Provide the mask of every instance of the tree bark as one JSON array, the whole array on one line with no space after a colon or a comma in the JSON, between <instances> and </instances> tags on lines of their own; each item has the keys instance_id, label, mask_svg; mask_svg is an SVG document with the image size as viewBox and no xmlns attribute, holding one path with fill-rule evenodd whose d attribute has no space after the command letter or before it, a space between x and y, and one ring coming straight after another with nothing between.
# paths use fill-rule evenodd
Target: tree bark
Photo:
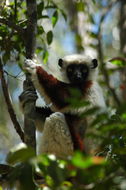
<instances>
[{"instance_id":1,"label":"tree bark","mask_svg":"<svg viewBox=\"0 0 126 190\"><path fill-rule=\"evenodd\" d=\"M125 0L121 0L120 3L121 4L120 11L120 19L119 23L120 33L120 50L122 54L123 52L123 54L126 58L126 22L125 24L126 20L126 1Z\"/></svg>"},{"instance_id":2,"label":"tree bark","mask_svg":"<svg viewBox=\"0 0 126 190\"><path fill-rule=\"evenodd\" d=\"M119 22L120 36L120 52L122 56L123 54L125 58L126 56L126 0L121 0L120 3L120 18ZM122 70L120 75L122 83L123 88L122 91L122 96L121 98L124 103L126 100L126 68L125 66Z\"/></svg>"},{"instance_id":3,"label":"tree bark","mask_svg":"<svg viewBox=\"0 0 126 190\"><path fill-rule=\"evenodd\" d=\"M26 34L26 58L29 59L33 59L36 47L36 42L37 24L37 7L36 0L26 0L27 6L27 14L28 18ZM36 147L35 130L35 126L33 121L28 118L27 107L26 107L24 112L24 135L25 143L29 146L33 147L34 148ZM35 89L32 82L31 81L30 77L27 73L26 77L26 81L25 79L24 84L23 86L25 91L26 90L30 87L32 87L35 91ZM35 108L35 103L37 102L29 102L28 106L27 104L29 111L36 109Z\"/></svg>"},{"instance_id":4,"label":"tree bark","mask_svg":"<svg viewBox=\"0 0 126 190\"><path fill-rule=\"evenodd\" d=\"M0 74L1 84L5 100L9 114L12 122L16 131L20 137L23 142L24 142L24 134L22 129L18 121L14 110L13 107L10 96L7 84L4 76L4 72L2 62L0 58Z\"/></svg>"}]
</instances>

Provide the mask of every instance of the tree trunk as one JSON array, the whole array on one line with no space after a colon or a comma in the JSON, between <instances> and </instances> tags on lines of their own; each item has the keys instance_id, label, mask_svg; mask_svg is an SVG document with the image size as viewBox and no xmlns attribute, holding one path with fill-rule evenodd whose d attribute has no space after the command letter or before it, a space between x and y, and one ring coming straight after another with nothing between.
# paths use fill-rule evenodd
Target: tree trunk
<instances>
[{"instance_id":1,"label":"tree trunk","mask_svg":"<svg viewBox=\"0 0 126 190\"><path fill-rule=\"evenodd\" d=\"M120 36L120 50L122 56L123 54L125 58L126 56L126 0L121 0L120 3L120 18L119 22ZM124 67L121 72L121 79L123 88L122 89L122 101L125 102L126 100L126 67Z\"/></svg>"},{"instance_id":2,"label":"tree trunk","mask_svg":"<svg viewBox=\"0 0 126 190\"><path fill-rule=\"evenodd\" d=\"M36 0L26 0L27 4L27 12L28 20L26 34L26 58L31 59L34 57L34 54L36 46L36 42L37 24L37 9ZM36 147L35 130L35 126L32 120L28 119L27 111L26 111L25 110L24 117L24 135L25 143L29 146L33 147L34 148ZM35 89L32 82L31 81L30 77L27 73L26 77L26 81L25 79L24 84L23 86L25 91L26 90L31 86L34 91ZM35 109L35 103L37 102L29 102L29 104L27 106L29 107L29 111ZM27 110L27 107L26 109Z\"/></svg>"}]
</instances>

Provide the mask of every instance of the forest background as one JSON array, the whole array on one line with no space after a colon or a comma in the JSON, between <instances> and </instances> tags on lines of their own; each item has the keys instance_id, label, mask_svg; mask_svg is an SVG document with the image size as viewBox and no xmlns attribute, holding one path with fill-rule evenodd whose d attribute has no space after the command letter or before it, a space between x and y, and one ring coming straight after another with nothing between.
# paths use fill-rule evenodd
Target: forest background
<instances>
[{"instance_id":1,"label":"forest background","mask_svg":"<svg viewBox=\"0 0 126 190\"><path fill-rule=\"evenodd\" d=\"M37 187L33 179L31 170L37 166L41 171L48 188L68 190L75 189L81 190L82 189L126 189L126 176L125 172L126 166L126 133L125 129L126 123L126 0L71 0L67 1L55 0L40 1L30 0L25 1L13 0L0 0L0 93L0 103L1 107L0 112L0 175L0 189L5 188L3 184L8 182L9 186L13 186L17 189L44 189L46 185L41 187ZM21 69L21 65L25 58L32 58L35 54L39 62L43 62L50 70L58 76L57 66L56 63L59 58L72 53L79 53L98 58L100 65L99 78L99 82L103 89L105 100L107 105L108 113L99 115L93 110L89 110L85 115L90 115L94 114L96 118L91 127L97 130L89 134L89 137L94 139L99 142L100 146L99 151L96 156L84 155L78 151L69 161L55 160L45 155L40 158L36 157L34 152L29 148L24 148L19 151L15 151L10 155L8 155L9 151L16 145L24 141L29 147L35 148L35 126L27 121L27 115L25 115L25 123L19 105L18 97L23 90L23 83L25 79L25 75ZM44 102L39 99L36 103L40 105ZM20 186L17 188L15 184L18 180ZM70 171L68 165L74 166ZM68 178L75 178L72 182ZM29 178L28 182L24 181Z\"/></svg>"}]
</instances>

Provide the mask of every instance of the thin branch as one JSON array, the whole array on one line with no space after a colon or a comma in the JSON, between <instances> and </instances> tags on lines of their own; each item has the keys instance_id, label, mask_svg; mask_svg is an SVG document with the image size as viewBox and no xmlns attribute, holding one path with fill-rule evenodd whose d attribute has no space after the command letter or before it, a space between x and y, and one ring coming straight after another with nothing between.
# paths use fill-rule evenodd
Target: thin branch
<instances>
[{"instance_id":1,"label":"thin branch","mask_svg":"<svg viewBox=\"0 0 126 190\"><path fill-rule=\"evenodd\" d=\"M107 8L103 14L102 14L99 25L98 34L98 48L99 58L101 65L101 69L104 75L105 80L108 88L112 94L114 99L118 106L120 106L121 103L116 93L114 88L111 87L110 82L109 76L104 63L104 55L102 45L101 29L102 24L108 14L111 9L117 2L116 0L115 2L109 5L108 10Z\"/></svg>"},{"instance_id":2,"label":"thin branch","mask_svg":"<svg viewBox=\"0 0 126 190\"><path fill-rule=\"evenodd\" d=\"M8 110L9 114L15 129L18 134L23 142L24 142L24 134L20 125L17 119L16 115L14 111L10 97L8 89L4 75L3 67L1 59L0 60L0 75L2 87L3 92L5 100Z\"/></svg>"},{"instance_id":3,"label":"thin branch","mask_svg":"<svg viewBox=\"0 0 126 190\"><path fill-rule=\"evenodd\" d=\"M20 26L15 24L15 23L10 20L5 19L2 17L0 17L0 23L1 23L8 26L16 31L20 33L20 34L24 39L24 34L25 30L21 27Z\"/></svg>"},{"instance_id":4,"label":"thin branch","mask_svg":"<svg viewBox=\"0 0 126 190\"><path fill-rule=\"evenodd\" d=\"M5 70L4 69L4 73L5 73L9 76L13 78L21 81L21 79L19 79L19 76L21 72L15 76L11 74Z\"/></svg>"},{"instance_id":5,"label":"thin branch","mask_svg":"<svg viewBox=\"0 0 126 190\"><path fill-rule=\"evenodd\" d=\"M14 15L16 21L17 18L17 0L14 0L14 6L15 4L14 9Z\"/></svg>"}]
</instances>

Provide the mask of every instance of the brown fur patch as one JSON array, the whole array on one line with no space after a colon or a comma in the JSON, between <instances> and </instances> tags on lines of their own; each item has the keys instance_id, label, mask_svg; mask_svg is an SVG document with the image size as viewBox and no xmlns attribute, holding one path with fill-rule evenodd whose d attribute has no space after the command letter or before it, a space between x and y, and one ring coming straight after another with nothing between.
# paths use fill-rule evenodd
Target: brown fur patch
<instances>
[{"instance_id":1,"label":"brown fur patch","mask_svg":"<svg viewBox=\"0 0 126 190\"><path fill-rule=\"evenodd\" d=\"M69 127L69 128L71 135L74 146L74 150L79 150L84 151L84 145L83 138L81 136L84 136L84 133L83 135L81 134L80 136L79 132L80 117L75 115L67 114L65 114L65 118ZM86 129L86 126L82 126L85 127Z\"/></svg>"},{"instance_id":2,"label":"brown fur patch","mask_svg":"<svg viewBox=\"0 0 126 190\"><path fill-rule=\"evenodd\" d=\"M66 107L67 106L69 106L68 99L72 98L71 96L70 89L74 88L79 90L81 92L82 96L83 99L88 89L91 87L92 83L91 81L87 81L79 86L72 84L68 84L58 80L52 75L48 74L42 67L38 66L37 69L37 76L40 84L45 94L50 98L52 102L58 109L59 110Z\"/></svg>"}]
</instances>

